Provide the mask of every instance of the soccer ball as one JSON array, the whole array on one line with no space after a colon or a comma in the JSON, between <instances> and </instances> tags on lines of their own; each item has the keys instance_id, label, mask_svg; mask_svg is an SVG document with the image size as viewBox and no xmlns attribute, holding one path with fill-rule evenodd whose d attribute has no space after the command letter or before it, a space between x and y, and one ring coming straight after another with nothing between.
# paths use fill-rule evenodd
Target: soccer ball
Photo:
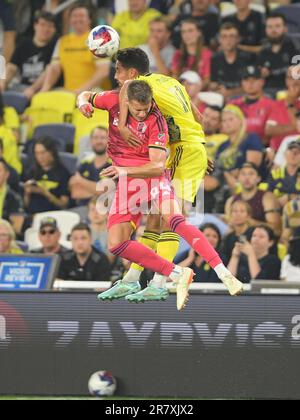
<instances>
[{"instance_id":1,"label":"soccer ball","mask_svg":"<svg viewBox=\"0 0 300 420\"><path fill-rule=\"evenodd\" d=\"M110 372L105 371L101 371L92 375L89 381L88 385L89 391L92 396L102 397L113 396L116 390L117 384L116 380Z\"/></svg>"},{"instance_id":2,"label":"soccer ball","mask_svg":"<svg viewBox=\"0 0 300 420\"><path fill-rule=\"evenodd\" d=\"M97 57L101 58L112 57L118 52L120 45L120 38L118 32L109 26L102 25L96 27L90 32L88 40L88 46L91 52Z\"/></svg>"}]
</instances>

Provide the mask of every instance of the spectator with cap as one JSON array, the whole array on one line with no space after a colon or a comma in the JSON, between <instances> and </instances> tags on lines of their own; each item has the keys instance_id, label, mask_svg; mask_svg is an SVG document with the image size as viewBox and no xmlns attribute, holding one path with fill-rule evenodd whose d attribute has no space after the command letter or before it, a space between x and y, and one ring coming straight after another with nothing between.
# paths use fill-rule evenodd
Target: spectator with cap
<instances>
[{"instance_id":1,"label":"spectator with cap","mask_svg":"<svg viewBox=\"0 0 300 420\"><path fill-rule=\"evenodd\" d=\"M246 117L247 121L247 129L249 133L256 133L264 142L264 144L268 144L270 139L266 135L266 128L267 122L270 118L273 112L275 101L264 95L264 87L265 81L258 66L247 66L243 72L242 77L242 88L245 94L239 98L232 100L230 103L238 106L242 110Z\"/></svg>"},{"instance_id":2,"label":"spectator with cap","mask_svg":"<svg viewBox=\"0 0 300 420\"><path fill-rule=\"evenodd\" d=\"M77 172L70 180L69 185L71 193L73 199L77 200L79 205L87 205L90 199L97 195L97 185L100 179L100 173L105 169L112 165L107 154L108 136L108 132L107 128L99 126L94 129L91 134L91 142L93 154L82 161Z\"/></svg>"},{"instance_id":3,"label":"spectator with cap","mask_svg":"<svg viewBox=\"0 0 300 420\"><path fill-rule=\"evenodd\" d=\"M292 40L287 35L288 31L286 19L284 15L274 11L267 18L266 25L267 45L262 50L259 56L258 62L262 69L263 76L266 80L265 90L270 94L276 95L278 91L285 89L285 78L288 70L292 63L293 56L297 56L298 52Z\"/></svg>"},{"instance_id":4,"label":"spectator with cap","mask_svg":"<svg viewBox=\"0 0 300 420\"><path fill-rule=\"evenodd\" d=\"M271 174L268 181L268 186L269 190L273 192L278 199L283 208L289 201L299 197L300 193L300 143L296 141L289 144L286 153L286 166L282 167L272 170Z\"/></svg>"},{"instance_id":5,"label":"spectator with cap","mask_svg":"<svg viewBox=\"0 0 300 420\"><path fill-rule=\"evenodd\" d=\"M87 224L78 224L73 229L71 235L72 249L73 250L63 254L59 274L59 278L62 280L79 281L92 281L97 282L110 280L110 264L105 254L97 251L92 245L93 243L91 230Z\"/></svg>"},{"instance_id":6,"label":"spectator with cap","mask_svg":"<svg viewBox=\"0 0 300 420\"><path fill-rule=\"evenodd\" d=\"M42 245L42 248L36 249L32 251L32 253L49 255L54 254L61 255L69 250L61 245L60 246L61 233L58 227L56 219L51 217L47 217L42 220L40 225L39 234L39 239Z\"/></svg>"},{"instance_id":7,"label":"spectator with cap","mask_svg":"<svg viewBox=\"0 0 300 420\"><path fill-rule=\"evenodd\" d=\"M23 201L20 195L15 192L16 191L11 190L8 184L8 180L10 175L9 168L4 159L0 159L0 219L4 219L10 222L13 226L14 230L17 234L21 234L25 218L25 214Z\"/></svg>"},{"instance_id":8,"label":"spectator with cap","mask_svg":"<svg viewBox=\"0 0 300 420\"><path fill-rule=\"evenodd\" d=\"M191 0L190 4L188 9L182 9L182 13L177 17L173 25L173 42L176 47L179 48L181 43L181 22L192 17L196 21L204 36L204 44L209 48L215 41L218 33L219 27L219 18L218 14L211 10L211 0Z\"/></svg>"},{"instance_id":9,"label":"spectator with cap","mask_svg":"<svg viewBox=\"0 0 300 420\"><path fill-rule=\"evenodd\" d=\"M220 31L220 51L215 54L212 59L211 78L211 83L210 88L212 91L216 91L220 93L227 99L242 94L243 90L241 84L243 70L248 66L256 62L256 57L252 54L239 50L240 36L238 29L236 26L229 22L222 25Z\"/></svg>"},{"instance_id":10,"label":"spectator with cap","mask_svg":"<svg viewBox=\"0 0 300 420\"><path fill-rule=\"evenodd\" d=\"M237 242L234 248L232 256L228 266L228 269L244 283L248 283L252 280L280 280L281 262L277 256L270 254L270 250L274 246L276 242L274 234L271 228L262 225L255 228L255 229L250 240L243 243Z\"/></svg>"},{"instance_id":11,"label":"spectator with cap","mask_svg":"<svg viewBox=\"0 0 300 420\"><path fill-rule=\"evenodd\" d=\"M267 123L266 130L266 134L271 138L270 143L271 148L276 152L279 148L283 140L288 136L299 134L298 127L297 118L296 116L300 110L300 79L295 73L298 68L294 66L289 68L286 77L287 94L285 98L277 101Z\"/></svg>"},{"instance_id":12,"label":"spectator with cap","mask_svg":"<svg viewBox=\"0 0 300 420\"><path fill-rule=\"evenodd\" d=\"M162 15L156 10L147 7L147 0L128 0L129 10L116 15L112 23L112 27L117 30L120 35L121 42L120 47L121 49L128 48L134 48L146 43L149 37L149 23L154 19Z\"/></svg>"},{"instance_id":13,"label":"spectator with cap","mask_svg":"<svg viewBox=\"0 0 300 420\"><path fill-rule=\"evenodd\" d=\"M300 236L297 237L293 237L290 242L288 254L285 258L282 264L281 273L281 280L289 282L300 282L300 251L299 253L300 247Z\"/></svg>"},{"instance_id":14,"label":"spectator with cap","mask_svg":"<svg viewBox=\"0 0 300 420\"><path fill-rule=\"evenodd\" d=\"M165 17L158 17L150 22L150 35L147 43L140 46L140 47L148 56L150 63L150 73L156 73L170 75L171 71L170 71L174 55L176 50L171 41L171 29L170 25L168 21Z\"/></svg>"},{"instance_id":15,"label":"spectator with cap","mask_svg":"<svg viewBox=\"0 0 300 420\"><path fill-rule=\"evenodd\" d=\"M7 89L15 76L19 73L19 84L11 86L12 90L17 90L22 92L30 99L41 89L44 78L44 71L51 60L57 39L55 35L56 31L55 16L47 12L38 12L35 17L34 28L35 33L33 38L27 38L23 41L19 43L15 51L11 60L7 65L5 88Z\"/></svg>"},{"instance_id":16,"label":"spectator with cap","mask_svg":"<svg viewBox=\"0 0 300 420\"><path fill-rule=\"evenodd\" d=\"M9 222L5 220L1 219L0 220L0 254L5 254L22 255L23 251L19 248L16 242L16 236L13 228Z\"/></svg>"},{"instance_id":17,"label":"spectator with cap","mask_svg":"<svg viewBox=\"0 0 300 420\"><path fill-rule=\"evenodd\" d=\"M253 227L264 223L273 229L277 236L280 236L282 228L281 215L281 207L278 201L272 192L268 191L264 191L259 188L261 181L261 179L258 168L254 165L250 163L245 163L242 167L237 178L240 188L240 192L229 198L226 204L226 208L225 209L227 221L232 221L232 207L234 202L242 201L248 204L251 210L251 217L249 217L249 222Z\"/></svg>"},{"instance_id":18,"label":"spectator with cap","mask_svg":"<svg viewBox=\"0 0 300 420\"><path fill-rule=\"evenodd\" d=\"M265 29L264 16L260 12L251 9L250 5L252 0L232 0L237 9L237 13L226 16L223 20L223 23L230 22L234 24L238 29L240 33L241 37L239 48L241 50L252 53L259 53L262 47L261 46L262 41L265 35Z\"/></svg>"},{"instance_id":19,"label":"spectator with cap","mask_svg":"<svg viewBox=\"0 0 300 420\"><path fill-rule=\"evenodd\" d=\"M177 50L173 58L172 71L174 77L178 79L181 74L185 71L191 70L199 74L203 83L203 88L205 88L209 85L211 72L211 66L212 52L204 46L203 34L196 20L192 19L187 19L181 22L181 37L182 41L180 50Z\"/></svg>"},{"instance_id":20,"label":"spectator with cap","mask_svg":"<svg viewBox=\"0 0 300 420\"><path fill-rule=\"evenodd\" d=\"M191 102L197 107L201 114L202 113L203 113L205 109L205 104L200 101L199 95L203 87L202 80L198 73L190 70L187 71L180 75L179 80L185 88L187 92L191 99Z\"/></svg>"}]
</instances>

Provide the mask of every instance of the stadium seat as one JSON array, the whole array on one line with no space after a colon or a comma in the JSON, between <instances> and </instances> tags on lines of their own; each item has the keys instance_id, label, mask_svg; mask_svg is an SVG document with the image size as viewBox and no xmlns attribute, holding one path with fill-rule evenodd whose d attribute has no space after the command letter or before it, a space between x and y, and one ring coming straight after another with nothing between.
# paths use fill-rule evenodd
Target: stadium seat
<instances>
[{"instance_id":1,"label":"stadium seat","mask_svg":"<svg viewBox=\"0 0 300 420\"><path fill-rule=\"evenodd\" d=\"M54 139L58 145L59 150L63 152L66 151L73 150L74 145L75 127L71 124L49 124L47 125L41 125L36 128L33 135L33 139L36 140L43 136L48 136Z\"/></svg>"},{"instance_id":2,"label":"stadium seat","mask_svg":"<svg viewBox=\"0 0 300 420\"><path fill-rule=\"evenodd\" d=\"M88 119L83 116L77 108L73 115L73 123L76 129L75 139L74 144L74 153L78 156L80 147L79 144L81 139L86 136L89 136L93 129L98 126L102 126L108 129L108 124L109 120L107 111L98 110L96 109L94 113L93 118Z\"/></svg>"},{"instance_id":3,"label":"stadium seat","mask_svg":"<svg viewBox=\"0 0 300 420\"><path fill-rule=\"evenodd\" d=\"M39 230L40 226L41 220L47 217L51 217L56 219L60 230L62 234L62 240L67 241L73 227L80 222L80 216L75 213L67 211L58 211L52 212L42 213L35 215L32 228L37 231Z\"/></svg>"},{"instance_id":4,"label":"stadium seat","mask_svg":"<svg viewBox=\"0 0 300 420\"><path fill-rule=\"evenodd\" d=\"M80 162L85 159L90 155L94 152L93 151L91 145L90 136L83 136L79 141L78 160Z\"/></svg>"},{"instance_id":5,"label":"stadium seat","mask_svg":"<svg viewBox=\"0 0 300 420\"><path fill-rule=\"evenodd\" d=\"M300 33L300 5L299 5L293 4L295 5L284 6L277 8L276 11L282 14L286 17L287 21L287 24L289 33Z\"/></svg>"},{"instance_id":6,"label":"stadium seat","mask_svg":"<svg viewBox=\"0 0 300 420\"><path fill-rule=\"evenodd\" d=\"M67 169L71 175L74 175L76 173L78 165L78 158L74 155L70 153L59 152L59 156L62 163Z\"/></svg>"},{"instance_id":7,"label":"stadium seat","mask_svg":"<svg viewBox=\"0 0 300 420\"><path fill-rule=\"evenodd\" d=\"M25 113L29 121L27 130L28 132L28 138L32 138L33 133L36 128L41 125L53 124L72 123L74 108L75 110L76 96L70 92L56 91L52 92L40 93L34 96L32 100L31 105L26 111Z\"/></svg>"},{"instance_id":8,"label":"stadium seat","mask_svg":"<svg viewBox=\"0 0 300 420\"><path fill-rule=\"evenodd\" d=\"M20 116L21 115L25 112L25 111L28 106L29 106L29 102L28 98L21 93L17 92L5 92L2 94L3 98L3 102L5 106L14 108Z\"/></svg>"}]
</instances>

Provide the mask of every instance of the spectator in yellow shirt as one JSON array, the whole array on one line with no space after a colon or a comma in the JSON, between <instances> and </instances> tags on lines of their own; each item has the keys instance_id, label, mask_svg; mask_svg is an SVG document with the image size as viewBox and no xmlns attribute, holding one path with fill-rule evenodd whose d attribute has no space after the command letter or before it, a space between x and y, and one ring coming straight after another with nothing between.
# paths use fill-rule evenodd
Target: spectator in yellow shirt
<instances>
[{"instance_id":1,"label":"spectator in yellow shirt","mask_svg":"<svg viewBox=\"0 0 300 420\"><path fill-rule=\"evenodd\" d=\"M147 43L149 36L149 23L162 14L154 9L147 9L147 0L128 0L129 10L116 15L111 25L120 33L121 43L120 48L133 48L141 45Z\"/></svg>"},{"instance_id":2,"label":"spectator in yellow shirt","mask_svg":"<svg viewBox=\"0 0 300 420\"><path fill-rule=\"evenodd\" d=\"M3 157L9 166L13 167L20 175L22 168L20 160L18 148L17 139L15 131L17 131L17 126L18 120L14 112L11 108L5 108L2 101L2 97L0 94L0 138L2 139L4 150Z\"/></svg>"},{"instance_id":3,"label":"spectator in yellow shirt","mask_svg":"<svg viewBox=\"0 0 300 420\"><path fill-rule=\"evenodd\" d=\"M46 72L44 83L41 91L44 92L50 91L57 83L63 73L64 79L64 88L69 91L73 91L77 94L100 86L102 81L108 77L110 68L110 60L100 60L95 58L88 49L87 42L88 37L91 30L92 22L91 12L86 6L76 5L70 10L70 25L73 29L73 33L64 36L59 40L54 52L52 61Z\"/></svg>"}]
</instances>

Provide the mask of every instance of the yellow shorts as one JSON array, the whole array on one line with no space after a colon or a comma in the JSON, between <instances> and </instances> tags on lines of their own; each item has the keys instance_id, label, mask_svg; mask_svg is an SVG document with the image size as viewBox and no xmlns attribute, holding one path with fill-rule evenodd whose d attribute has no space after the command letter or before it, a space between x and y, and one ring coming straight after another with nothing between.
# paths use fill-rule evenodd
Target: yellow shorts
<instances>
[{"instance_id":1,"label":"yellow shorts","mask_svg":"<svg viewBox=\"0 0 300 420\"><path fill-rule=\"evenodd\" d=\"M167 164L169 169L171 169L171 175L175 191L178 198L182 200L194 203L196 197L207 170L208 162L207 153L205 147L202 143L197 144L181 143L170 145L170 155Z\"/></svg>"}]
</instances>

